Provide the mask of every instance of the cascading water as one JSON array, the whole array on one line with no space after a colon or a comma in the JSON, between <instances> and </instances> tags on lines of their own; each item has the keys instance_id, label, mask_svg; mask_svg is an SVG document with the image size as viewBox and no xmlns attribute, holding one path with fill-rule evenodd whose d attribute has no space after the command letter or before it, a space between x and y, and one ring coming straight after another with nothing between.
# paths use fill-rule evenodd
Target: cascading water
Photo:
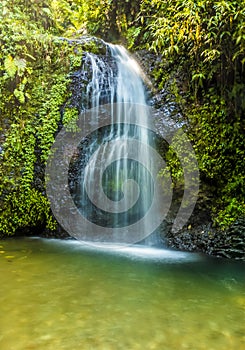
<instances>
[{"instance_id":1,"label":"cascading water","mask_svg":"<svg viewBox=\"0 0 245 350\"><path fill-rule=\"evenodd\" d=\"M125 229L126 235L128 227L141 220L144 226L143 232L151 233L151 221L155 221L152 214L149 220L142 220L152 204L152 199L154 195L154 186L152 176L154 164L147 146L154 143L154 138L149 127L149 111L146 100L146 95L142 77L143 73L137 62L129 55L125 48L119 45L106 44L107 50L106 58L92 53L87 53L84 62L84 70L91 70L91 78L86 88L86 106L90 106L90 123L96 125L100 119L101 105L109 106L110 112L110 123L103 128L98 128L82 145L83 150L80 165L79 184L73 199L84 217L97 225L114 229L113 236L108 239L114 242L127 241L122 238L122 231L116 235L116 229L120 227ZM132 140L138 141L132 145ZM146 238L144 234L140 238ZM144 159L143 165L140 160Z\"/></svg>"},{"instance_id":2,"label":"cascading water","mask_svg":"<svg viewBox=\"0 0 245 350\"><path fill-rule=\"evenodd\" d=\"M72 236L82 241L130 244L143 241L160 226L169 211L172 200L172 184L170 174L163 159L153 146L156 139L164 140L176 153L183 170L184 192L182 201L171 229L175 233L186 224L193 210L198 197L199 181L198 166L193 149L187 137L178 125L173 127L173 121L162 123L162 117L158 126L159 113L147 106L141 68L122 46L99 42L103 47L103 54L83 53L82 68L72 74L71 95L67 105L80 111L77 121L63 127L56 136L46 168L46 190L54 216L64 229ZM161 180L158 175L161 169ZM81 45L79 39L76 44ZM155 129L151 123L156 125Z\"/></svg>"}]
</instances>

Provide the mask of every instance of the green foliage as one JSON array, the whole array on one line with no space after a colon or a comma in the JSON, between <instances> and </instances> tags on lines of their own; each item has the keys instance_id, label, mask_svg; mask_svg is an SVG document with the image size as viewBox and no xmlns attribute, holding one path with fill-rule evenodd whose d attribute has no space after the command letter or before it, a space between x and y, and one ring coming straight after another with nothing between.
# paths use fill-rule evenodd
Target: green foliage
<instances>
[{"instance_id":1,"label":"green foliage","mask_svg":"<svg viewBox=\"0 0 245 350\"><path fill-rule=\"evenodd\" d=\"M67 131L69 131L73 132L78 131L77 121L79 114L77 109L75 108L65 108L64 111L62 120L62 124L63 124Z\"/></svg>"},{"instance_id":2,"label":"green foliage","mask_svg":"<svg viewBox=\"0 0 245 350\"><path fill-rule=\"evenodd\" d=\"M80 33L96 35L110 41L117 40L124 35L125 37L128 30L134 23L139 10L140 2L139 0L98 0L94 1L90 0L76 0L74 2L77 10L71 14L70 20L72 24Z\"/></svg>"},{"instance_id":3,"label":"green foliage","mask_svg":"<svg viewBox=\"0 0 245 350\"><path fill-rule=\"evenodd\" d=\"M244 63L245 37L244 27L245 13L245 5L243 1L212 1L177 0L169 2L167 1L156 2L150 0L152 16L149 16L149 1L142 1L140 19L144 30L141 34L142 40L145 40L145 45L155 52L159 52L172 62L177 61L184 65L189 74L189 79L190 83L194 89L202 88L204 83L211 83L212 79L216 78L215 82L218 83L221 90L225 89L225 85L232 77L229 75L234 75L234 69L237 73L241 72Z\"/></svg>"},{"instance_id":4,"label":"green foliage","mask_svg":"<svg viewBox=\"0 0 245 350\"><path fill-rule=\"evenodd\" d=\"M142 0L140 6L140 12L138 18L137 32L129 32L130 46L135 45L141 48L147 48L158 54L162 54L162 64L158 65L155 71L155 77L161 89L165 86L166 81L173 80L173 75L177 75L179 83L177 88L185 92L185 104L182 95L175 89L174 94L180 104L188 126L188 131L197 155L202 179L212 186L216 200L212 208L214 221L222 227L228 226L239 216L245 213L244 202L245 195L244 182L244 171L245 147L244 143L245 85L244 67L245 59L245 1L214 1L176 0L172 1ZM170 149L167 154L168 162L171 169L173 178L177 181L180 176L180 170L175 153Z\"/></svg>"},{"instance_id":5,"label":"green foliage","mask_svg":"<svg viewBox=\"0 0 245 350\"><path fill-rule=\"evenodd\" d=\"M229 102L223 98L215 95L212 88L209 94L206 95L205 100L201 105L192 105L186 110L190 123L189 135L193 142L199 163L199 167L202 172L204 179L215 187L217 201L213 208L213 213L214 221L224 228L245 212L245 205L244 170L245 148L243 133L244 127L244 122L239 112L230 117L229 108Z\"/></svg>"},{"instance_id":6,"label":"green foliage","mask_svg":"<svg viewBox=\"0 0 245 350\"><path fill-rule=\"evenodd\" d=\"M0 39L1 43L0 64L0 84L2 97L0 103L0 130L3 134L3 142L0 160L0 232L4 234L12 234L20 228L44 224L51 229L55 228L55 223L52 218L49 204L42 184L36 185L36 176L42 181L43 173L37 173L37 169L44 166L61 118L61 107L69 97L68 88L69 80L68 75L70 71L76 68L81 60L81 52L78 59L68 41L56 37L51 33L58 33L60 29L49 11L49 1L28 1L28 7L26 1L16 1L11 2L3 1L1 5L0 20ZM69 123L69 115L65 121ZM44 8L39 8L40 4Z\"/></svg>"},{"instance_id":7,"label":"green foliage","mask_svg":"<svg viewBox=\"0 0 245 350\"><path fill-rule=\"evenodd\" d=\"M133 48L136 42L137 42L137 38L138 38L140 34L142 29L141 27L137 27L133 26L134 27L129 28L126 33L126 37L127 43L129 49Z\"/></svg>"}]
</instances>

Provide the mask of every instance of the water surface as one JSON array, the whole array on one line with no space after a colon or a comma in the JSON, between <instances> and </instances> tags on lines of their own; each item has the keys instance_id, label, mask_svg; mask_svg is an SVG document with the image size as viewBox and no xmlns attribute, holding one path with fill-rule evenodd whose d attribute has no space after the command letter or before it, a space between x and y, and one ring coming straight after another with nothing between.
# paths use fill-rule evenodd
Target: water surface
<instances>
[{"instance_id":1,"label":"water surface","mask_svg":"<svg viewBox=\"0 0 245 350\"><path fill-rule=\"evenodd\" d=\"M0 300L0 349L12 350L95 349L103 350L116 349L175 349L236 350L245 349L245 264L227 260L210 258L203 255L139 247L129 247L117 250L87 246L75 241L66 241L28 238L0 241L0 271L1 277Z\"/></svg>"}]
</instances>

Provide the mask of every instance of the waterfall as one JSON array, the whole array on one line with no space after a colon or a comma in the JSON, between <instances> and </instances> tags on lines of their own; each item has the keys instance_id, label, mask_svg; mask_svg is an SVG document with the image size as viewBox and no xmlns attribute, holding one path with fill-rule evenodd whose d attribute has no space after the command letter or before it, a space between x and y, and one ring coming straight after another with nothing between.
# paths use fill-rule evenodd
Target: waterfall
<instances>
[{"instance_id":1,"label":"waterfall","mask_svg":"<svg viewBox=\"0 0 245 350\"><path fill-rule=\"evenodd\" d=\"M147 146L154 144L154 138L149 129L149 110L147 106L146 93L143 81L143 73L136 60L132 58L125 48L119 45L106 44L106 57L86 52L84 63L84 70L91 70L91 78L86 88L86 106L90 106L90 123L95 124L100 120L101 105L106 105L110 112L110 124L93 132L82 144L82 155L80 163L79 183L74 198L75 203L84 217L98 226L112 228L114 233L108 240L115 242L125 241L122 236L115 233L117 228L124 228L127 236L127 228L142 219L150 208L154 191L152 175L154 164ZM148 221L144 222L142 232L148 232L148 224L150 231L151 221L155 219L151 217ZM144 160L143 165L140 160ZM139 239L135 237L135 242ZM146 237L144 233L142 238Z\"/></svg>"},{"instance_id":2,"label":"waterfall","mask_svg":"<svg viewBox=\"0 0 245 350\"><path fill-rule=\"evenodd\" d=\"M144 241L153 244L147 238L153 233L155 234L170 210L173 196L171 176L166 163L154 146L155 140L165 140L167 147L172 147L180 161L183 171L184 191L182 200L171 229L175 233L186 224L194 208L198 198L199 184L198 164L191 144L181 127L171 120L167 120L156 111L148 106L143 81L143 74L138 64L122 46L103 43L103 55L84 52L81 66L71 77L71 95L66 107L76 108L80 113L75 124L73 119L70 125L64 125L56 137L45 169L46 190L54 216L64 229L72 236L82 241L100 243L130 244ZM160 124L157 122L160 115Z\"/></svg>"}]
</instances>

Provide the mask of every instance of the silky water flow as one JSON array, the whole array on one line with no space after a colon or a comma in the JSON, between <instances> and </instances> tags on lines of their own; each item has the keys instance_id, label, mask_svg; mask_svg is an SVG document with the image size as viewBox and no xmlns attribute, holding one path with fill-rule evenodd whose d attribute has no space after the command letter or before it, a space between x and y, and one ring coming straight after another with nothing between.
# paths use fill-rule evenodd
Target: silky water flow
<instances>
[{"instance_id":1,"label":"silky water flow","mask_svg":"<svg viewBox=\"0 0 245 350\"><path fill-rule=\"evenodd\" d=\"M152 176L154 164L148 149L154 145L154 137L148 126L150 122L149 108L147 104L146 91L143 81L144 74L136 60L131 57L124 47L118 45L106 44L107 52L106 57L86 52L85 68L91 70L91 78L86 88L86 93L87 104L90 108L90 116L92 124L96 124L100 120L101 106L106 105L110 110L110 125L100 128L88 138L81 161L81 170L79 176L79 184L75 198L76 205L85 217L99 226L115 228L114 236L108 239L114 242L120 241L120 237L116 237L116 228L124 227L127 231L127 227L142 219L151 206L154 190L154 180ZM147 228L148 222L143 220L144 232L148 232ZM138 141L132 147L132 140ZM144 159L144 165L140 160Z\"/></svg>"}]
</instances>

